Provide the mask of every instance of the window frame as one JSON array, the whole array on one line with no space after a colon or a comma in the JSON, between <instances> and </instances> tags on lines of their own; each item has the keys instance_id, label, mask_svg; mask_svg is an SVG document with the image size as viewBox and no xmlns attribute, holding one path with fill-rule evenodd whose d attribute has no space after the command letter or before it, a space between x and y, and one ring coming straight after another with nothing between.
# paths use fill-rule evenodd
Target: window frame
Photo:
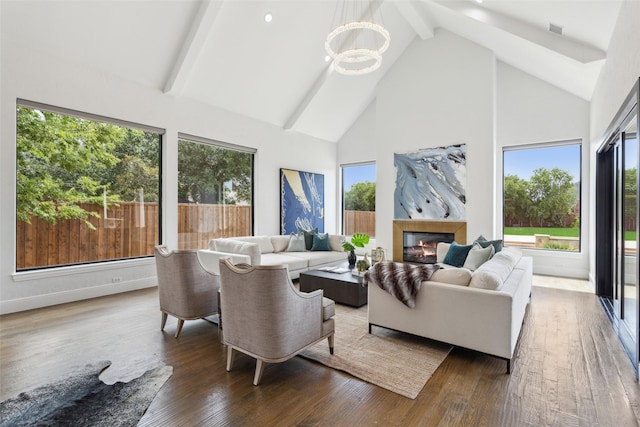
<instances>
[{"instance_id":1,"label":"window frame","mask_svg":"<svg viewBox=\"0 0 640 427\"><path fill-rule=\"evenodd\" d=\"M345 198L344 177L345 169L349 168L365 166L375 166L377 174L377 165L375 160L367 161L351 163L347 163L339 165L340 171L340 216L341 232L344 236L346 234L345 229ZM369 235L371 238L375 238L375 233ZM375 178L373 183L376 183ZM375 207L374 205L374 213L375 211Z\"/></svg>"},{"instance_id":2,"label":"window frame","mask_svg":"<svg viewBox=\"0 0 640 427\"><path fill-rule=\"evenodd\" d=\"M199 136L181 132L179 132L177 136L177 149L179 154L180 141L211 146L228 150L238 151L236 152L251 154L251 182L250 186L251 196L250 212L251 217L250 222L250 230L249 235L254 235L255 229L255 185L256 173L255 173L257 149L250 147L240 145ZM180 241L180 236L179 225L176 228L176 236L179 243ZM176 185L179 185L179 177L176 175ZM179 174L178 167L176 169Z\"/></svg>"},{"instance_id":3,"label":"window frame","mask_svg":"<svg viewBox=\"0 0 640 427\"><path fill-rule=\"evenodd\" d=\"M584 184L583 179L584 174L583 165L583 157L584 153L583 146L583 141L580 137L571 139L522 144L518 145L502 146L502 158L501 185L502 193L501 202L502 210L500 218L502 237L505 238L505 161L505 153L509 152L559 147L566 146L577 146L579 151L578 163L579 169L579 174L578 178L579 186L577 190L579 201L578 214L579 218L578 233L578 250L573 250L514 246L523 249L549 253L574 254L580 254L584 252L583 239L583 227L584 223L583 216L583 204L584 200L583 193Z\"/></svg>"},{"instance_id":4,"label":"window frame","mask_svg":"<svg viewBox=\"0 0 640 427\"><path fill-rule=\"evenodd\" d=\"M158 202L157 240L156 245L163 241L163 229L162 225L163 213L163 195L162 191L163 161L163 147L166 135L165 129L157 127L101 115L20 98L16 98L15 109L22 107L50 112L67 116L156 134L158 138L158 157L157 161L158 175ZM17 205L14 204L13 210L14 226L13 234L14 238L13 253L14 258L12 279L17 282L39 278L48 278L68 274L75 274L79 272L96 271L101 271L110 269L114 263L129 267L142 264L146 265L149 259L153 258L154 254L99 260L95 260L64 264L38 266L18 269L18 258L17 253L18 249L17 228ZM16 149L13 162L17 162L18 150L17 146L18 132L17 126L15 130L16 144ZM17 178L13 183L13 188L16 200L19 196L17 189ZM14 123L18 122L16 115Z\"/></svg>"}]
</instances>

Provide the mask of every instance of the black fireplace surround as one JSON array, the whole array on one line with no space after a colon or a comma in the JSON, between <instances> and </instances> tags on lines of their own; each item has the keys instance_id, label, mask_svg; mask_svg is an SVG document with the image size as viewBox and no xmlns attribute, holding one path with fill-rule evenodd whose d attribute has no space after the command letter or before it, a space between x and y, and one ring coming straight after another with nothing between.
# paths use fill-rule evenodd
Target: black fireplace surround
<instances>
[{"instance_id":1,"label":"black fireplace surround","mask_svg":"<svg viewBox=\"0 0 640 427\"><path fill-rule=\"evenodd\" d=\"M436 249L439 242L452 243L455 238L454 233L446 233L417 231L403 231L403 262L428 264L437 263Z\"/></svg>"}]
</instances>

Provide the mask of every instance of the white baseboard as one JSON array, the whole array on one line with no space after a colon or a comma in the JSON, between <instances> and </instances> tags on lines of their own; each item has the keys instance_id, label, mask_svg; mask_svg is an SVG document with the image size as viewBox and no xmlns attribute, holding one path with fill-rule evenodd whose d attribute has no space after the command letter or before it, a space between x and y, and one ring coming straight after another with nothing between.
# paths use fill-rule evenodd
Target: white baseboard
<instances>
[{"instance_id":1,"label":"white baseboard","mask_svg":"<svg viewBox=\"0 0 640 427\"><path fill-rule=\"evenodd\" d=\"M559 277L563 277L575 279L588 280L589 276L588 271L578 268L565 267L551 266L547 266L538 264L534 264L533 273L542 275Z\"/></svg>"},{"instance_id":2,"label":"white baseboard","mask_svg":"<svg viewBox=\"0 0 640 427\"><path fill-rule=\"evenodd\" d=\"M88 299L120 293L157 286L157 281L156 277L145 278L113 284L109 284L89 287L61 292L40 295L4 301L0 301L0 314L7 314L50 306Z\"/></svg>"}]
</instances>

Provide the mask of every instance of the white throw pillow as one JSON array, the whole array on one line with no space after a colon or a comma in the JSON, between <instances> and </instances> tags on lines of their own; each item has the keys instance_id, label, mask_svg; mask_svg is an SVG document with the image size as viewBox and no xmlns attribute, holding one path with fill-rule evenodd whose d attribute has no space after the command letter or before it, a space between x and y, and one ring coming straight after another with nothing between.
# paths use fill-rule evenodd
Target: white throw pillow
<instances>
[{"instance_id":1,"label":"white throw pillow","mask_svg":"<svg viewBox=\"0 0 640 427\"><path fill-rule=\"evenodd\" d=\"M275 235L270 237L274 252L284 252L286 249L288 245L289 241L289 236L287 235Z\"/></svg>"},{"instance_id":2,"label":"white throw pillow","mask_svg":"<svg viewBox=\"0 0 640 427\"><path fill-rule=\"evenodd\" d=\"M330 234L329 237L329 245L332 251L339 251L337 252L343 251L342 244L343 236Z\"/></svg>"},{"instance_id":3,"label":"white throw pillow","mask_svg":"<svg viewBox=\"0 0 640 427\"><path fill-rule=\"evenodd\" d=\"M263 254L271 253L274 252L274 248L272 244L269 236L248 236L244 237L238 237L234 238L234 239L252 243L256 243L259 245L260 251Z\"/></svg>"},{"instance_id":4,"label":"white throw pillow","mask_svg":"<svg viewBox=\"0 0 640 427\"><path fill-rule=\"evenodd\" d=\"M444 262L444 259L451 245L450 243L440 242L438 244L437 242L436 253L436 263L440 263Z\"/></svg>"},{"instance_id":5,"label":"white throw pillow","mask_svg":"<svg viewBox=\"0 0 640 427\"><path fill-rule=\"evenodd\" d=\"M490 245L484 248L479 244L475 243L472 248L469 252L465 261L463 267L472 271L476 270L483 264L493 257L495 252L494 246Z\"/></svg>"}]
</instances>

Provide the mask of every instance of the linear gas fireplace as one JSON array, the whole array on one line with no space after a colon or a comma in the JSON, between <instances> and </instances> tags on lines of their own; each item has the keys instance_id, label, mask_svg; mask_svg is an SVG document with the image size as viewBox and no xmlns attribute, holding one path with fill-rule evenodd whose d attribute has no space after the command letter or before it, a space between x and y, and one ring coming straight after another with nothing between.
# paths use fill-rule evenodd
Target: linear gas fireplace
<instances>
[{"instance_id":1,"label":"linear gas fireplace","mask_svg":"<svg viewBox=\"0 0 640 427\"><path fill-rule=\"evenodd\" d=\"M462 221L441 221L419 220L395 220L393 224L393 260L397 262L420 263L436 263L436 251L437 243L442 242L456 242L462 244L466 244L466 222Z\"/></svg>"},{"instance_id":2,"label":"linear gas fireplace","mask_svg":"<svg viewBox=\"0 0 640 427\"><path fill-rule=\"evenodd\" d=\"M403 261L411 263L436 263L436 252L437 244L441 242L450 243L454 241L454 233L439 233L425 232L403 231Z\"/></svg>"}]
</instances>

